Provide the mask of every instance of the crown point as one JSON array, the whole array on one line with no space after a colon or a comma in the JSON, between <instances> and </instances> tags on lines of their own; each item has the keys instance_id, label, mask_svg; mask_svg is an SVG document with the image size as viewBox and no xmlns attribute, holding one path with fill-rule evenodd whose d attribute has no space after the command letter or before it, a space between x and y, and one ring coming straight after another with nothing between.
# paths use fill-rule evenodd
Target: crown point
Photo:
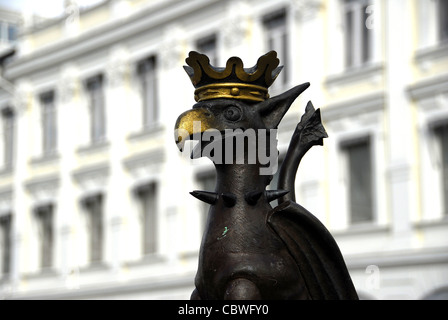
<instances>
[{"instance_id":1,"label":"crown point","mask_svg":"<svg viewBox=\"0 0 448 320\"><path fill-rule=\"evenodd\" d=\"M238 57L231 57L227 62L225 68L218 68L211 65L210 60L206 55L191 51L186 61L187 65L184 68L191 80L195 88L195 100L198 102L212 99L225 98L245 100L260 102L268 99L268 87L274 82L283 67L278 67L279 63L276 52L272 51L259 58L256 65L251 68L244 68L242 60Z\"/></svg>"}]
</instances>

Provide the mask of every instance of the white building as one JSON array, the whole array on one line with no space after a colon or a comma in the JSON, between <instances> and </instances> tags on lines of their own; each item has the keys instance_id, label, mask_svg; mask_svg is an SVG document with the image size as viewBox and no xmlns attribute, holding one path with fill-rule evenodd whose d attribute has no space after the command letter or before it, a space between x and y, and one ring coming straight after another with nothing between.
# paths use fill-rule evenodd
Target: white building
<instances>
[{"instance_id":1,"label":"white building","mask_svg":"<svg viewBox=\"0 0 448 320\"><path fill-rule=\"evenodd\" d=\"M442 0L228 0L118 0L100 2L86 10L70 4L62 17L25 28L17 41L14 61L5 61L2 82L14 86L0 85L0 107L2 111L0 151L0 297L8 299L188 299L193 288L197 259L206 208L188 193L195 189L209 190L213 185L213 167L207 159L191 161L187 154L180 154L173 140L173 127L178 115L192 106L194 89L182 67L190 49L208 54L214 65L223 66L230 56L240 56L248 67L254 65L259 56L275 48L285 69L270 90L271 96L304 82L311 81L311 86L292 107L279 127L279 150L283 153L308 100L321 109L323 121L329 135L322 147L315 147L303 158L296 180L297 201L317 216L331 231L340 246L361 299L401 299L448 298L448 29L447 2Z\"/></svg>"}]
</instances>

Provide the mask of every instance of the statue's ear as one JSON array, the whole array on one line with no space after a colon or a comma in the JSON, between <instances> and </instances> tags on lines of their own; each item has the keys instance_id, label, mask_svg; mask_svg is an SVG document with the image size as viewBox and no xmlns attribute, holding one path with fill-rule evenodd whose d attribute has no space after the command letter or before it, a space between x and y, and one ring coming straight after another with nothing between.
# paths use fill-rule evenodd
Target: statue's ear
<instances>
[{"instance_id":1,"label":"statue's ear","mask_svg":"<svg viewBox=\"0 0 448 320\"><path fill-rule=\"evenodd\" d=\"M304 91L310 86L310 83L304 83L293 88L289 90L284 93L272 98L270 98L258 104L257 107L258 111L262 118L265 124L266 128L271 129L277 128L278 125L296 98Z\"/></svg>"}]
</instances>

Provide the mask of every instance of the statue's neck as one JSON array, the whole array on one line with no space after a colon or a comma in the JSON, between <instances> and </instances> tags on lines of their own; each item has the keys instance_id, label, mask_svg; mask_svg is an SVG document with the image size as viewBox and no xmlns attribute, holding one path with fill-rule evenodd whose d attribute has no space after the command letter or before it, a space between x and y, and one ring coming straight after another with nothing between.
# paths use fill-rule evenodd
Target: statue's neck
<instances>
[{"instance_id":1,"label":"statue's neck","mask_svg":"<svg viewBox=\"0 0 448 320\"><path fill-rule=\"evenodd\" d=\"M216 192L221 193L245 194L254 191L264 191L270 182L272 176L268 175L261 175L259 170L263 167L258 164L215 164L217 175L217 183Z\"/></svg>"},{"instance_id":2,"label":"statue's neck","mask_svg":"<svg viewBox=\"0 0 448 320\"><path fill-rule=\"evenodd\" d=\"M273 175L277 169L278 153L276 145L277 140L275 135L269 135L260 141L254 134L252 139L242 140L237 141L229 138L219 141L215 147L214 157L209 158L214 162L217 174L217 182L216 191L220 193L246 194L247 192L260 191L264 191L271 180ZM271 149L273 151L271 157Z\"/></svg>"}]
</instances>

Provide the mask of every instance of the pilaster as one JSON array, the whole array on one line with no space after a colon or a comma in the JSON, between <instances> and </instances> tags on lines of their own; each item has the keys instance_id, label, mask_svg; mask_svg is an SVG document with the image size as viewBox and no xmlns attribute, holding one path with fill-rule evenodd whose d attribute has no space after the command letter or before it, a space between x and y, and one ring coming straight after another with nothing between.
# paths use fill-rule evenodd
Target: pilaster
<instances>
[{"instance_id":1,"label":"pilaster","mask_svg":"<svg viewBox=\"0 0 448 320\"><path fill-rule=\"evenodd\" d=\"M15 112L15 132L13 168L14 174L13 186L14 194L13 200L14 216L13 214L11 250L12 254L11 261L11 282L12 290L16 291L21 284L21 275L25 270L25 266L24 262L27 238L25 233L27 224L27 216L29 209L29 201L23 183L27 177L27 167L29 159L28 147L29 125L27 117L31 102L31 88L28 82L24 81L17 81L17 85L15 94L13 98L13 104Z\"/></svg>"},{"instance_id":2,"label":"pilaster","mask_svg":"<svg viewBox=\"0 0 448 320\"><path fill-rule=\"evenodd\" d=\"M412 29L411 23L412 19L407 17L402 18L403 23L397 23L397 17L411 14L412 2L404 0L384 1L386 15L385 19L387 31L385 40L386 50L386 59L388 63L386 71L386 83L388 95L386 105L387 105L388 155L387 175L389 180L389 203L391 225L398 248L404 245L400 239L407 241L411 227L411 217L417 208L417 196L412 176L412 171L415 165L412 134L413 122L411 113L410 102L406 93L406 86L408 79L411 79L411 68L409 64L412 59L413 51L411 37L402 37Z\"/></svg>"},{"instance_id":3,"label":"pilaster","mask_svg":"<svg viewBox=\"0 0 448 320\"><path fill-rule=\"evenodd\" d=\"M125 141L127 134L126 130L127 128L127 92L129 85L129 76L130 68L128 58L129 54L126 48L122 46L111 47L106 77L105 96L106 116L107 140L111 141L109 151L109 164L110 168L107 192L105 196L105 203L104 212L106 213L105 220L106 240L105 238L106 248L105 246L106 260L111 263L113 270L118 272L120 268L124 254L125 249L122 245L124 242L124 223L129 206L129 191L126 187L126 178L122 166L122 160L127 151Z\"/></svg>"},{"instance_id":4,"label":"pilaster","mask_svg":"<svg viewBox=\"0 0 448 320\"><path fill-rule=\"evenodd\" d=\"M58 143L57 150L60 157L59 162L60 172L60 186L57 206L58 222L56 226L57 235L59 238L56 254L59 258L59 266L61 274L65 278L69 276L73 269L79 262L75 260L76 255L70 254L75 249L74 244L75 240L75 214L78 203L77 202L75 187L72 180L71 173L76 167L75 151L79 142L75 133L78 129L76 125L79 119L77 119L79 99L80 82L77 67L71 64L67 64L62 67L59 83L56 89L57 123L60 125L57 131L58 135Z\"/></svg>"}]
</instances>

